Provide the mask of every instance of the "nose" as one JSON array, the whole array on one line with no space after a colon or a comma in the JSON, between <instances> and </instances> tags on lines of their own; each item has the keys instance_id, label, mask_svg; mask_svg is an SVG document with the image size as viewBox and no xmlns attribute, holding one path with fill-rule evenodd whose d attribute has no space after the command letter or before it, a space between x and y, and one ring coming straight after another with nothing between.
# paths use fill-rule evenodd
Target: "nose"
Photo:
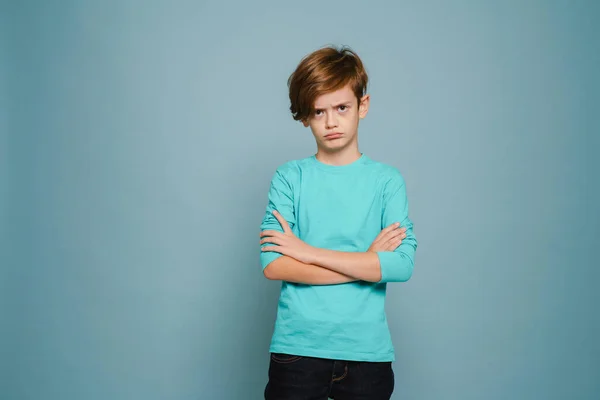
<instances>
[{"instance_id":1,"label":"nose","mask_svg":"<svg viewBox=\"0 0 600 400\"><path fill-rule=\"evenodd\" d=\"M337 119L335 115L335 113L327 113L326 122L326 128L328 129L332 129L336 127L337 127Z\"/></svg>"}]
</instances>

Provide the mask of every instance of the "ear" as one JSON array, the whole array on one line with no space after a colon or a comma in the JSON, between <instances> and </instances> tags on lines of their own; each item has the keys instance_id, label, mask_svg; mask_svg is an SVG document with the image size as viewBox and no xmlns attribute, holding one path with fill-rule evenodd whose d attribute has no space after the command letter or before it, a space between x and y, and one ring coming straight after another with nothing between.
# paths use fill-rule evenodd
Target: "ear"
<instances>
[{"instance_id":1,"label":"ear","mask_svg":"<svg viewBox=\"0 0 600 400\"><path fill-rule=\"evenodd\" d=\"M370 103L370 95L366 94L368 95L363 96L359 104L359 116L361 119L365 118L368 112Z\"/></svg>"},{"instance_id":2,"label":"ear","mask_svg":"<svg viewBox=\"0 0 600 400\"><path fill-rule=\"evenodd\" d=\"M305 127L309 127L309 124L308 119L304 119L301 121L304 126Z\"/></svg>"}]
</instances>

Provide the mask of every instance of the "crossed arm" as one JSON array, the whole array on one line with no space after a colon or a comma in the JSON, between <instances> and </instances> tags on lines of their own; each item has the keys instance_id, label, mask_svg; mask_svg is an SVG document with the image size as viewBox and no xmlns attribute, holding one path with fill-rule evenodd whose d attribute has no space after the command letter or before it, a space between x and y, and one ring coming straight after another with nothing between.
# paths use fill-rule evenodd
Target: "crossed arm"
<instances>
[{"instance_id":1,"label":"crossed arm","mask_svg":"<svg viewBox=\"0 0 600 400\"><path fill-rule=\"evenodd\" d=\"M263 252L273 251L283 255L270 263L264 270L264 274L268 279L316 285L335 284L345 283L360 280L371 282L379 282L382 278L380 259L377 252L386 251L394 251L406 236L406 229L400 227L399 223L393 224L382 230L366 252L344 252L318 248L309 245L294 235L288 223L276 210L273 214L281 225L283 232L268 230L261 232L261 245L270 244L261 248Z\"/></svg>"}]
</instances>

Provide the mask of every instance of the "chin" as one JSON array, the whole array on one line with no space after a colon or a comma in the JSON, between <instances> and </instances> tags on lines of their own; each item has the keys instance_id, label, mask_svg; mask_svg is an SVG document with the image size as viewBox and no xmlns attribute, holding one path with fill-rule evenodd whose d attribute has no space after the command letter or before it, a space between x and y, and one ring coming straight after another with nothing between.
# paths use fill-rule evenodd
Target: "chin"
<instances>
[{"instance_id":1,"label":"chin","mask_svg":"<svg viewBox=\"0 0 600 400\"><path fill-rule=\"evenodd\" d=\"M326 143L322 148L328 152L335 153L343 150L348 147L346 143L335 144L331 143Z\"/></svg>"},{"instance_id":2,"label":"chin","mask_svg":"<svg viewBox=\"0 0 600 400\"><path fill-rule=\"evenodd\" d=\"M333 149L337 148L341 148L345 146L347 144L341 141L328 141L326 140L321 143L323 147Z\"/></svg>"}]
</instances>

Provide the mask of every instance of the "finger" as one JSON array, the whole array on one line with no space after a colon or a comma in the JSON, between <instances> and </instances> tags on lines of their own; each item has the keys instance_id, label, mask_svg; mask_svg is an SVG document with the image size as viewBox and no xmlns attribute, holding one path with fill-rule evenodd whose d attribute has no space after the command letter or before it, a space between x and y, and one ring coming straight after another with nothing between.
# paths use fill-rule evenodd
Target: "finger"
<instances>
[{"instance_id":1,"label":"finger","mask_svg":"<svg viewBox=\"0 0 600 400\"><path fill-rule=\"evenodd\" d=\"M284 255L289 255L288 252L288 248L284 246L266 246L260 249L263 252L275 252Z\"/></svg>"},{"instance_id":2,"label":"finger","mask_svg":"<svg viewBox=\"0 0 600 400\"><path fill-rule=\"evenodd\" d=\"M401 245L402 241L400 240L396 240L391 242L386 246L386 251L394 251Z\"/></svg>"},{"instance_id":3,"label":"finger","mask_svg":"<svg viewBox=\"0 0 600 400\"><path fill-rule=\"evenodd\" d=\"M402 239L406 238L406 234L405 231L399 230L396 232L393 238L397 238Z\"/></svg>"},{"instance_id":4,"label":"finger","mask_svg":"<svg viewBox=\"0 0 600 400\"><path fill-rule=\"evenodd\" d=\"M394 224L393 224L389 226L380 231L373 242L374 243L378 242L382 240L386 240L386 235L394 229Z\"/></svg>"},{"instance_id":5,"label":"finger","mask_svg":"<svg viewBox=\"0 0 600 400\"><path fill-rule=\"evenodd\" d=\"M385 234L382 238L383 241L386 242L402 234L402 230L397 228Z\"/></svg>"},{"instance_id":6,"label":"finger","mask_svg":"<svg viewBox=\"0 0 600 400\"><path fill-rule=\"evenodd\" d=\"M261 239L260 242L261 245L267 243L278 245L282 245L282 241L281 238L273 237L268 237Z\"/></svg>"},{"instance_id":7,"label":"finger","mask_svg":"<svg viewBox=\"0 0 600 400\"><path fill-rule=\"evenodd\" d=\"M260 233L260 237L281 237L283 234L281 232L272 230L267 230Z\"/></svg>"},{"instance_id":8,"label":"finger","mask_svg":"<svg viewBox=\"0 0 600 400\"><path fill-rule=\"evenodd\" d=\"M391 239L384 242L383 246L387 252L393 250L396 241L395 239Z\"/></svg>"},{"instance_id":9,"label":"finger","mask_svg":"<svg viewBox=\"0 0 600 400\"><path fill-rule=\"evenodd\" d=\"M276 218L279 222L283 229L284 233L292 232L291 231L291 230L288 223L283 217L277 210L274 210L272 213Z\"/></svg>"},{"instance_id":10,"label":"finger","mask_svg":"<svg viewBox=\"0 0 600 400\"><path fill-rule=\"evenodd\" d=\"M278 246L266 246L261 249L262 252L277 252L282 254L281 252L281 248Z\"/></svg>"},{"instance_id":11,"label":"finger","mask_svg":"<svg viewBox=\"0 0 600 400\"><path fill-rule=\"evenodd\" d=\"M385 243L385 247L389 249L394 250L400 245L403 239L401 235L393 238L392 238Z\"/></svg>"},{"instance_id":12,"label":"finger","mask_svg":"<svg viewBox=\"0 0 600 400\"><path fill-rule=\"evenodd\" d=\"M382 230L380 234L386 235L385 234L392 231L398 227L399 225L400 224L396 222L396 223L391 224Z\"/></svg>"},{"instance_id":13,"label":"finger","mask_svg":"<svg viewBox=\"0 0 600 400\"><path fill-rule=\"evenodd\" d=\"M396 228L395 230L391 231L388 235L390 238L399 236L399 235L403 234L403 230L400 228Z\"/></svg>"}]
</instances>

